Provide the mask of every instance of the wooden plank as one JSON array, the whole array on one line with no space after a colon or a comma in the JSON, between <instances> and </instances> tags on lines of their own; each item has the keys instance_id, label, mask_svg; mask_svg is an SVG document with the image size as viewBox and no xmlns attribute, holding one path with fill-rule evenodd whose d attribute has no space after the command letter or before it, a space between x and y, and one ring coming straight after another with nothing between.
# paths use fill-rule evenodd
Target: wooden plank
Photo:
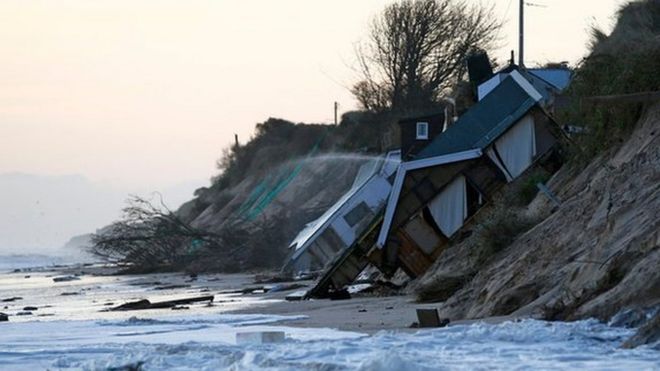
<instances>
[{"instance_id":1,"label":"wooden plank","mask_svg":"<svg viewBox=\"0 0 660 371\"><path fill-rule=\"evenodd\" d=\"M369 263L366 255L373 245L374 245L383 220L383 212L374 218L371 224L361 236L350 246L338 253L328 265L314 287L306 294L305 298L316 297L322 298L326 296L331 284L336 288L340 288L348 284L352 283L359 274Z\"/></svg>"},{"instance_id":2,"label":"wooden plank","mask_svg":"<svg viewBox=\"0 0 660 371\"><path fill-rule=\"evenodd\" d=\"M433 262L430 257L425 254L415 243L406 232L401 229L397 231L398 238L399 236L401 243L398 252L398 259L405 266L405 270L415 278L420 276L426 272Z\"/></svg>"}]
</instances>

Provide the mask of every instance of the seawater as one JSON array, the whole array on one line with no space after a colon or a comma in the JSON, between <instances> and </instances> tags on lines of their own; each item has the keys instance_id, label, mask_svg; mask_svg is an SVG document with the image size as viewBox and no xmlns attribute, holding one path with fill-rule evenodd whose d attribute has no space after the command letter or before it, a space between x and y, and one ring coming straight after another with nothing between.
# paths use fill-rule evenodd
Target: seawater
<instances>
[{"instance_id":1,"label":"seawater","mask_svg":"<svg viewBox=\"0 0 660 371\"><path fill-rule=\"evenodd\" d=\"M660 352L647 347L630 350L619 349L621 342L632 334L633 330L609 327L594 320L566 323L529 320L496 324L471 324L412 333L382 332L371 336L327 329L309 329L286 327L286 320L297 317L208 315L162 320L134 318L120 321L62 321L4 324L1 328L0 368L5 370L46 369L76 370L81 369L104 369L142 362L145 370L215 370L219 369L324 370L346 369L369 370L464 370L486 369L559 370L565 369L622 370L660 370ZM285 331L286 341L274 344L236 345L235 336L238 331Z\"/></svg>"},{"instance_id":2,"label":"seawater","mask_svg":"<svg viewBox=\"0 0 660 371\"><path fill-rule=\"evenodd\" d=\"M621 349L621 345L636 330L609 326L595 320L586 320L568 323L532 320L512 321L496 324L478 323L415 331L384 331L372 335L329 329L287 327L287 322L301 316L237 315L224 313L232 308L252 304L236 296L218 296L214 307L198 306L183 312L158 310L133 312L101 312L109 300L119 303L146 296L167 299L168 293L129 283L138 277L84 276L78 281L53 284L52 277L58 273L52 272L25 272L0 274L0 299L20 295L24 300L4 304L10 309L0 309L11 314L10 321L0 323L0 370L105 370L126 365L142 363L144 370L216 370L220 369L321 370L508 370L512 369L529 370L660 370L660 343L633 349ZM237 345L236 333L248 331L284 331L286 336L282 343ZM33 316L15 316L26 305L41 306ZM62 296L72 290L80 295ZM224 303L229 297L238 301Z\"/></svg>"}]
</instances>

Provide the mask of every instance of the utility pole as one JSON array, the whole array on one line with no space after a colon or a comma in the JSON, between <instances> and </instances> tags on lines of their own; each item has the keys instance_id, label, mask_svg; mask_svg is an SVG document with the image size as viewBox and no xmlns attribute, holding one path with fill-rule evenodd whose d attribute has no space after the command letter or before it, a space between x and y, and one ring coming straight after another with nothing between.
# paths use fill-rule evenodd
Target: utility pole
<instances>
[{"instance_id":1,"label":"utility pole","mask_svg":"<svg viewBox=\"0 0 660 371\"><path fill-rule=\"evenodd\" d=\"M524 12L525 0L520 0L519 11L519 66L522 67L524 66Z\"/></svg>"},{"instance_id":2,"label":"utility pole","mask_svg":"<svg viewBox=\"0 0 660 371\"><path fill-rule=\"evenodd\" d=\"M334 104L334 125L336 126L338 123L338 102L335 101Z\"/></svg>"}]
</instances>

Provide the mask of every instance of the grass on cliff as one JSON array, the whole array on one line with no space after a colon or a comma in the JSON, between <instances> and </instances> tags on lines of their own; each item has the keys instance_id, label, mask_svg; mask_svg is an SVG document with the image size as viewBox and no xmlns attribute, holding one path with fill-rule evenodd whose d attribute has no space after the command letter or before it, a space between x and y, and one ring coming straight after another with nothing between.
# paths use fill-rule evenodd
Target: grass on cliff
<instances>
[{"instance_id":1,"label":"grass on cliff","mask_svg":"<svg viewBox=\"0 0 660 371\"><path fill-rule=\"evenodd\" d=\"M620 8L617 14L617 23L611 34L607 35L596 27L591 30L592 36L589 56L582 61L576 70L573 81L567 92L571 99L572 103L568 110L562 113L560 119L563 123L585 127L585 133L576 137L576 141L571 158L575 163L584 164L596 155L623 142L630 134L643 113L645 106L643 102L618 102L596 103L588 99L592 97L629 94L660 91L660 0L643 0L629 3Z\"/></svg>"}]
</instances>

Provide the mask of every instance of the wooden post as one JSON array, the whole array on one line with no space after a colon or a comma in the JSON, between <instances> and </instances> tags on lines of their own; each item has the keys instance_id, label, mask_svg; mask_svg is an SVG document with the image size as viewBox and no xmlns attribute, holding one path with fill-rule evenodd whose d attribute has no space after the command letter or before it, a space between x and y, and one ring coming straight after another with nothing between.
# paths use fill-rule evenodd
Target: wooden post
<instances>
[{"instance_id":1,"label":"wooden post","mask_svg":"<svg viewBox=\"0 0 660 371\"><path fill-rule=\"evenodd\" d=\"M522 67L524 66L524 12L525 0L520 0L519 11L519 66Z\"/></svg>"},{"instance_id":2,"label":"wooden post","mask_svg":"<svg viewBox=\"0 0 660 371\"><path fill-rule=\"evenodd\" d=\"M338 102L335 101L334 104L334 125L337 125L338 123Z\"/></svg>"}]
</instances>

